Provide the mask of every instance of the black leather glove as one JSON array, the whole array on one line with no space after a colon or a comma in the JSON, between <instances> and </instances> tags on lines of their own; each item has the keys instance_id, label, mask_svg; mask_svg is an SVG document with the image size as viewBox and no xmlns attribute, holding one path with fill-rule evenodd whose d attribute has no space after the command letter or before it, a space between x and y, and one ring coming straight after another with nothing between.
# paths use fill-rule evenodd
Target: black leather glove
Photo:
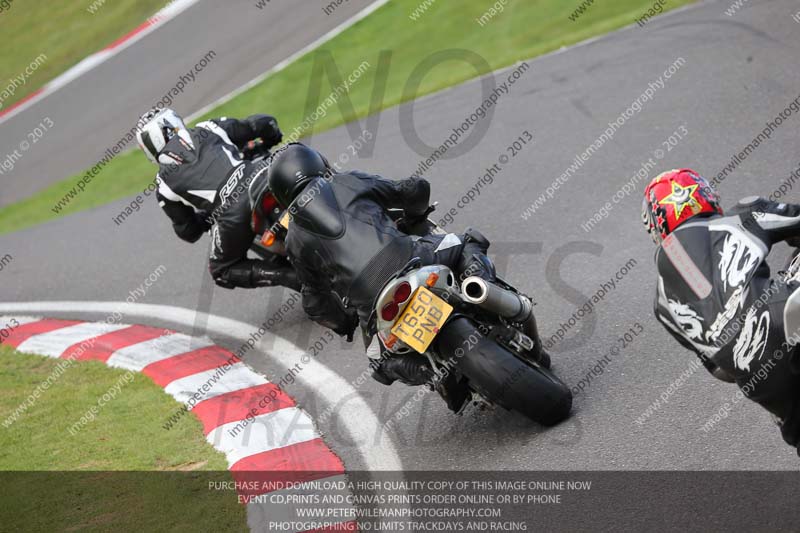
<instances>
[{"instance_id":1,"label":"black leather glove","mask_svg":"<svg viewBox=\"0 0 800 533\"><path fill-rule=\"evenodd\" d=\"M256 136L261 138L269 149L270 148L280 143L283 139L283 135L275 118L269 115L261 114L255 114L245 119L253 130Z\"/></svg>"},{"instance_id":2,"label":"black leather glove","mask_svg":"<svg viewBox=\"0 0 800 533\"><path fill-rule=\"evenodd\" d=\"M212 213L205 212L195 213L195 218L197 226L202 229L203 233L207 232L213 227L214 221L212 218Z\"/></svg>"},{"instance_id":3,"label":"black leather glove","mask_svg":"<svg viewBox=\"0 0 800 533\"><path fill-rule=\"evenodd\" d=\"M344 318L340 326L332 331L341 336L345 336L348 342L353 342L354 334L359 325L359 318L356 310L349 307L344 309Z\"/></svg>"},{"instance_id":4,"label":"black leather glove","mask_svg":"<svg viewBox=\"0 0 800 533\"><path fill-rule=\"evenodd\" d=\"M261 157L269 157L270 153L269 146L263 142L251 141L241 149L242 155L245 160L253 161L255 159Z\"/></svg>"},{"instance_id":5,"label":"black leather glove","mask_svg":"<svg viewBox=\"0 0 800 533\"><path fill-rule=\"evenodd\" d=\"M434 225L428 220L428 216L435 210L435 206L432 205L422 214L415 216L406 215L398 221L398 229L403 232L409 235L416 235L422 237L429 235L433 231Z\"/></svg>"}]
</instances>

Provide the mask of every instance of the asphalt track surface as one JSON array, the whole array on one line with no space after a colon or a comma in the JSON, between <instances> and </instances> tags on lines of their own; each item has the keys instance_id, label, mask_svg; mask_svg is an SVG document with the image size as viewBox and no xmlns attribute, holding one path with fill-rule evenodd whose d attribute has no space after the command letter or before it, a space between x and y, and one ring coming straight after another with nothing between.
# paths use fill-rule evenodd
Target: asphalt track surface
<instances>
[{"instance_id":1,"label":"asphalt track surface","mask_svg":"<svg viewBox=\"0 0 800 533\"><path fill-rule=\"evenodd\" d=\"M217 54L171 105L187 116L251 80L328 32L370 4L372 0L348 0L327 16L323 8L331 2L320 0L294 2L290 0L272 0L262 9L256 7L257 0L229 0L225 2L202 0L162 27L60 90L3 123L0 139L0 155L10 153L47 116L55 125L37 144L37 151L46 157L27 152L12 171L1 176L5 185L0 193L0 206L18 201L65 177L89 168L101 159L106 150L123 138L145 110L153 106L211 50Z\"/></svg>"},{"instance_id":2,"label":"asphalt track surface","mask_svg":"<svg viewBox=\"0 0 800 533\"><path fill-rule=\"evenodd\" d=\"M536 141L511 160L474 201L460 210L451 229L478 226L504 255L514 251L502 271L523 290L535 297L541 331L548 337L631 258L638 262L553 352L555 372L574 387L629 329L640 323L645 332L619 353L575 400L574 417L556 428L545 429L502 410L454 416L433 394L414 404L390 432L406 470L698 470L797 469L797 459L763 409L745 401L734 405L728 417L706 433L699 428L737 392L734 386L716 382L702 368L679 380L695 358L677 345L654 319L652 309L655 286L652 244L639 221L642 184L588 234L580 225L605 204L658 149L665 149L650 177L661 170L690 165L712 178L797 96L800 79L795 60L800 49L800 26L790 17L799 7L790 0L750 3L733 17L725 16L728 2L708 2L528 63L531 67L500 101L481 141L467 153L435 164L427 173L442 214L453 206L526 129ZM205 260L209 240L191 246L177 241L153 200L120 227L111 221L128 203L123 201L0 238L0 249L14 258L2 271L2 301L77 300L122 301L161 263L168 269L140 302L208 309L212 313L257 325L276 311L288 290L233 291L215 290L209 299ZM797 144L800 116L791 117L719 187L728 205L747 195L771 193L798 166ZM481 102L481 81L474 81L414 103L416 128L430 145L440 144ZM408 105L381 113L374 153L348 165L398 178L414 173L421 157L405 143L399 118L413 107ZM684 64L602 148L527 221L521 213L622 113L680 57ZM370 380L357 387L379 419L388 421L417 391L398 384L388 388ZM358 345L335 340L316 358L353 383L366 367ZM295 308L272 332L301 346L310 346L325 335ZM342 456L349 470L361 469L363 460L341 430L346 422L335 415L318 424L329 445ZM351 144L345 127L314 137L313 144L334 159ZM286 388L316 420L323 410L314 392L293 384ZM287 372L252 354L246 361L276 383ZM641 426L635 419L672 386L676 390ZM683 126L689 132L669 152L662 143ZM233 339L218 338L223 347L238 348ZM495 74L498 84L509 76L506 71ZM375 446L388 436L376 431ZM69 317L101 319L77 312ZM177 24L197 24L191 17Z\"/></svg>"}]
</instances>

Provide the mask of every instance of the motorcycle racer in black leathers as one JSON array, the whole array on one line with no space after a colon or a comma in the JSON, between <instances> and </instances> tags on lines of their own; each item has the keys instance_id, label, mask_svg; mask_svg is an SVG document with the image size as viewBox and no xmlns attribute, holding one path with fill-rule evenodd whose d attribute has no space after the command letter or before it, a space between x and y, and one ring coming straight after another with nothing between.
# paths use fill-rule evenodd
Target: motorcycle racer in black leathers
<instances>
[{"instance_id":1,"label":"motorcycle racer in black leathers","mask_svg":"<svg viewBox=\"0 0 800 533\"><path fill-rule=\"evenodd\" d=\"M241 157L241 152L252 139L261 138L267 149L282 141L282 134L274 117L267 115L253 115L244 120L223 118L201 122L194 128L187 128L179 115L171 109L154 109L142 116L138 124L137 141L149 160L159 166L157 200L172 222L175 233L183 240L193 244L207 231L212 230L212 250L209 264L211 275L217 284L226 288L242 287L249 288L279 285L297 289L296 276L288 264L247 259L247 253L255 236L251 227L251 210L248 186L265 173L266 164L249 162Z\"/></svg>"},{"instance_id":2,"label":"motorcycle racer in black leathers","mask_svg":"<svg viewBox=\"0 0 800 533\"><path fill-rule=\"evenodd\" d=\"M416 178L394 181L356 171L335 173L320 153L302 144L292 144L274 153L268 173L270 189L282 207L288 207L291 217L286 240L289 256L301 282L304 310L312 320L352 340L352 335L359 323L366 328L375 298L387 280L415 257L419 257L423 264L442 264L450 267L458 274L469 270L469 274L494 279L494 267L486 255L490 243L474 229L463 235L427 235L423 237L403 233L386 210L403 209L408 223L427 218L430 196L430 185L425 179ZM423 357L397 356L381 362L373 376L386 385L398 380L411 385L426 383L433 374Z\"/></svg>"},{"instance_id":3,"label":"motorcycle racer in black leathers","mask_svg":"<svg viewBox=\"0 0 800 533\"><path fill-rule=\"evenodd\" d=\"M760 404L778 419L784 440L796 448L800 439L800 368L795 351L787 341L783 320L785 302L800 285L796 267L781 277L772 278L766 260L774 244L785 240L796 246L800 230L800 205L778 203L756 197L744 199L725 215L719 204L719 199L709 183L691 169L668 171L653 180L645 192L643 219L655 241L660 245L655 257L658 273L658 282L655 312L659 321L682 345L696 353L710 372L720 380L737 383L744 396Z\"/></svg>"}]
</instances>

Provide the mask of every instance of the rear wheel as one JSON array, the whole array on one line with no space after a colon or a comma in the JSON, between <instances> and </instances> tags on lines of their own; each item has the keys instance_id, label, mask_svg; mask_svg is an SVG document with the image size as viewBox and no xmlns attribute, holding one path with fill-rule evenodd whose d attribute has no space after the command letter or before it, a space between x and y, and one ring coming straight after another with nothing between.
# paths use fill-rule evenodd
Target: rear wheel
<instances>
[{"instance_id":1,"label":"rear wheel","mask_svg":"<svg viewBox=\"0 0 800 533\"><path fill-rule=\"evenodd\" d=\"M538 362L545 368L549 370L551 367L551 356L547 352L542 349L539 355L539 360Z\"/></svg>"},{"instance_id":2,"label":"rear wheel","mask_svg":"<svg viewBox=\"0 0 800 533\"><path fill-rule=\"evenodd\" d=\"M472 388L494 402L508 409L514 410L539 423L550 426L559 423L568 417L572 406L572 393L567 386L545 367L526 362L495 342L481 335L473 322L466 318L457 318L447 324L437 339L437 347L443 355L455 354L457 366Z\"/></svg>"}]
</instances>

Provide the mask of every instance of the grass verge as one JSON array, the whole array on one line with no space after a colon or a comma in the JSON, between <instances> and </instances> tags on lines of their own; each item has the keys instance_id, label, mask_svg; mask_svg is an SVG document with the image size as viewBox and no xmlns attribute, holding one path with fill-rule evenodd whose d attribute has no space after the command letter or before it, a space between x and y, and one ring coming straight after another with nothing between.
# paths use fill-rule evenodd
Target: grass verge
<instances>
[{"instance_id":1,"label":"grass verge","mask_svg":"<svg viewBox=\"0 0 800 533\"><path fill-rule=\"evenodd\" d=\"M225 458L205 441L200 422L189 416L168 432L161 425L176 410L176 402L146 377L137 373L131 381L123 379L127 371L109 368L101 362L76 362L65 371L14 424L0 427L0 522L11 530L43 531L84 530L129 530L129 525L145 531L246 531L245 507L238 504L234 492L208 490L208 481L230 481ZM0 412L4 420L55 370L59 360L18 353L0 346ZM69 430L99 399L119 383L123 384L118 394L99 409L97 417L72 435Z\"/></svg>"},{"instance_id":2,"label":"grass verge","mask_svg":"<svg viewBox=\"0 0 800 533\"><path fill-rule=\"evenodd\" d=\"M100 50L136 27L166 4L166 0L122 0L106 1L100 0L75 2L62 0L52 1L32 1L12 0L7 8L0 12L0 33L3 37L3 52L0 56L0 72L5 74L0 81L0 108L7 108L35 91L91 54ZM14 90L3 93L16 77L25 78ZM94 14L88 9L97 7ZM44 61L36 61L43 56Z\"/></svg>"},{"instance_id":3,"label":"grass verge","mask_svg":"<svg viewBox=\"0 0 800 533\"><path fill-rule=\"evenodd\" d=\"M335 38L265 81L215 110L207 116L245 116L254 112L268 112L277 116L285 132L290 133L339 86L327 76L318 76L322 69L334 65L343 79L354 73L365 60L371 66L350 88L347 97L327 109L312 128L318 133L398 104L457 84L485 73L633 23L652 7L652 0L619 0L595 3L574 21L570 19L579 3L560 0L529 0L512 2L481 26L478 22L492 6L492 2L437 2L414 20L411 16L419 6L419 0L394 0ZM99 206L114 200L138 194L152 181L155 170L137 151L119 155L90 181L82 193L75 186L84 173L54 184L36 195L0 210L0 234L22 229L67 214ZM484 59L479 69L463 61L446 61L424 75L413 95L404 90L411 75L426 57L445 49L464 49L475 53ZM676 8L693 0L671 0L666 8ZM386 88L374 96L376 84ZM122 124L119 131L125 132L131 125Z\"/></svg>"}]
</instances>

